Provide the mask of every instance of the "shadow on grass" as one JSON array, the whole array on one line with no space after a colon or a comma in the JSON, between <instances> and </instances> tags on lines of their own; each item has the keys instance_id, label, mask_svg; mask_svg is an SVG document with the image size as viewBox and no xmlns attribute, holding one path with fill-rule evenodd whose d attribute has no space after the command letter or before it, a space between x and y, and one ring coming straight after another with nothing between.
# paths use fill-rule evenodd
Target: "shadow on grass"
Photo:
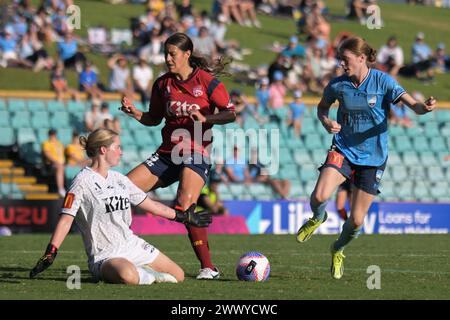
<instances>
[{"instance_id":1,"label":"shadow on grass","mask_svg":"<svg viewBox=\"0 0 450 320\"><path fill-rule=\"evenodd\" d=\"M0 282L15 283L21 283L14 280L30 280L29 276L22 276L17 274L19 272L26 272L28 275L31 269L32 268L14 267L6 267L0 266ZM33 280L55 281L66 282L70 274L67 274L65 268L54 268L44 272L36 277L32 279ZM88 271L81 271L81 283L97 283ZM53 276L56 274L60 276Z\"/></svg>"}]
</instances>

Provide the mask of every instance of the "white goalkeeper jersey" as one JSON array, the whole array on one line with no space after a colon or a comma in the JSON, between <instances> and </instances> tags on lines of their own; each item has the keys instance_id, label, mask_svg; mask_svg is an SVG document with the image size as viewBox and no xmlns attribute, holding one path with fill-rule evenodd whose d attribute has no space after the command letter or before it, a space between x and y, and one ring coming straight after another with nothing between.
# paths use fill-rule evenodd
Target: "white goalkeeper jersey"
<instances>
[{"instance_id":1,"label":"white goalkeeper jersey","mask_svg":"<svg viewBox=\"0 0 450 320\"><path fill-rule=\"evenodd\" d=\"M117 250L128 241L135 237L130 228L132 220L131 209L130 205L136 206L146 199L146 194L131 182L127 177L116 171L109 170L106 179L102 176L88 167L84 167L75 177L70 188L65 197L63 206L62 213L74 216L83 238L84 243L89 263L94 263L109 257Z\"/></svg>"}]
</instances>

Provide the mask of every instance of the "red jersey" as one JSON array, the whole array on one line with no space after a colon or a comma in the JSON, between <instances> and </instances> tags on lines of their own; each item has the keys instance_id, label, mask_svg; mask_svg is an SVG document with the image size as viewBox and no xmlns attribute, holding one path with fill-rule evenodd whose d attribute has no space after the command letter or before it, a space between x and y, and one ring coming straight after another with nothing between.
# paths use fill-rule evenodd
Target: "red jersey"
<instances>
[{"instance_id":1,"label":"red jersey","mask_svg":"<svg viewBox=\"0 0 450 320\"><path fill-rule=\"evenodd\" d=\"M206 156L210 155L207 148L212 142L212 137L203 139L204 134L206 130L211 129L213 125L203 123L196 131L196 138L194 135L194 122L189 116L189 112L194 108L199 110L202 115L209 115L214 114L216 107L219 111L224 110L234 111L234 106L230 101L229 95L222 83L209 73L197 67L186 81L182 81L176 78L174 74L168 73L157 79L153 85L149 112L152 119L160 119L165 118L165 125L162 130L162 143L157 151L163 153L171 153L173 148L180 143L191 152L197 152ZM183 133L189 132L189 136ZM186 129L180 131L176 129Z\"/></svg>"}]
</instances>

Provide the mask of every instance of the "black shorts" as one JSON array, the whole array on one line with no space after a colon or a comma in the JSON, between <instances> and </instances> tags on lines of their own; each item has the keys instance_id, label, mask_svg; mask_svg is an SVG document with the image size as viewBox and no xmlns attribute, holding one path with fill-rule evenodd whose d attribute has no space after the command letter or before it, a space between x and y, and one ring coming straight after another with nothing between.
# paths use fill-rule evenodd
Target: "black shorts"
<instances>
[{"instance_id":1,"label":"black shorts","mask_svg":"<svg viewBox=\"0 0 450 320\"><path fill-rule=\"evenodd\" d=\"M150 170L150 172L159 178L164 183L164 187L168 186L179 180L182 169L185 167L189 168L198 174L203 180L206 184L210 171L211 165L207 163L201 155L201 163L196 163L197 157L188 157L180 164L175 164L171 158L171 154L168 154L155 152L154 154L142 163Z\"/></svg>"},{"instance_id":2,"label":"black shorts","mask_svg":"<svg viewBox=\"0 0 450 320\"><path fill-rule=\"evenodd\" d=\"M338 193L340 191L346 191L348 193L352 192L351 191L351 186L352 184L350 180L348 178L347 180L340 185L339 185L338 189Z\"/></svg>"},{"instance_id":3,"label":"black shorts","mask_svg":"<svg viewBox=\"0 0 450 320\"><path fill-rule=\"evenodd\" d=\"M318 170L328 167L334 168L350 181L355 187L375 196L381 192L378 189L386 166L387 160L381 165L376 167L372 166L366 166L356 165L352 163L346 158L344 154L337 149L331 149L328 153L326 161Z\"/></svg>"}]
</instances>

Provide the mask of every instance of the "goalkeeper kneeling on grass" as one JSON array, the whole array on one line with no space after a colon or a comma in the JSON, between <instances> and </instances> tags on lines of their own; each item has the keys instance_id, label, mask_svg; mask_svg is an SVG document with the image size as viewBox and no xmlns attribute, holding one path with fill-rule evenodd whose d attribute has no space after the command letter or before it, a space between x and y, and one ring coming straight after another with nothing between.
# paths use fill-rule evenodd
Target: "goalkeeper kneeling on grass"
<instances>
[{"instance_id":1,"label":"goalkeeper kneeling on grass","mask_svg":"<svg viewBox=\"0 0 450 320\"><path fill-rule=\"evenodd\" d=\"M88 259L88 264L90 272L97 281L102 280L109 283L116 283L136 285L141 284L151 284L155 282L170 282L175 283L184 281L184 272L178 265L152 245L133 234L130 228L132 218L130 205L137 206L157 216L198 227L207 227L211 222L211 213L201 212L194 213L195 204L191 205L187 211L175 210L150 199L124 175L109 169L119 164L122 153L119 135L110 129L98 129L86 137L80 137L80 142L92 160L92 164L88 167L83 168L74 179L65 199L59 221L44 254L30 273L30 278L34 278L49 267L55 260L58 250L69 231L75 218L80 229Z\"/></svg>"}]
</instances>

